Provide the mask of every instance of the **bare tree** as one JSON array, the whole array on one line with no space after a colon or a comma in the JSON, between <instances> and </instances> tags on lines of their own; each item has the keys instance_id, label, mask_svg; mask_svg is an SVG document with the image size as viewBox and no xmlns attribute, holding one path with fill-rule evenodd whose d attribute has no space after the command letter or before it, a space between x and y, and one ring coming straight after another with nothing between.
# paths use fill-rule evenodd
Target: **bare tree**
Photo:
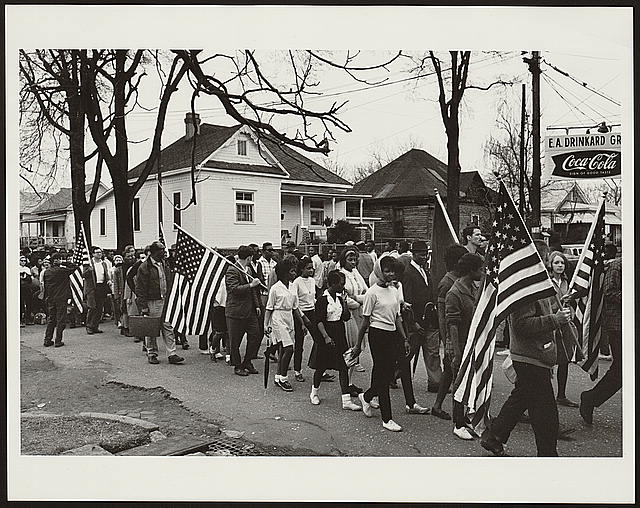
<instances>
[{"instance_id":1,"label":"bare tree","mask_svg":"<svg viewBox=\"0 0 640 508\"><path fill-rule=\"evenodd\" d=\"M91 192L87 200L86 191L86 163L97 155L96 152L85 154L85 113L80 96L80 63L77 51L61 50L43 50L27 51L21 50L19 61L20 78L22 85L20 92L21 170L30 173L34 172L33 165L40 167L44 161L42 153L48 150L54 152L46 160L49 170L47 176L50 182L54 180L56 169L61 157L61 151L68 143L72 190L72 203L75 219L75 231L77 236L82 221L90 241L91 235L89 218L99 190L101 171L101 158L97 156L97 165ZM23 174L23 179L33 183Z\"/></svg>"},{"instance_id":2,"label":"bare tree","mask_svg":"<svg viewBox=\"0 0 640 508\"><path fill-rule=\"evenodd\" d=\"M459 229L459 200L460 174L461 170L459 141L460 135L460 126L459 117L461 104L466 90L487 90L497 85L509 85L513 83L500 79L496 80L487 85L474 85L469 83L469 67L472 55L471 51L449 51L446 57L429 50L425 55L418 59L413 72L423 74L424 70L431 66L437 78L439 94L438 99L442 119L447 137L447 188L446 205L448 214L455 229ZM443 67L443 62L450 62L450 67Z\"/></svg>"}]
</instances>

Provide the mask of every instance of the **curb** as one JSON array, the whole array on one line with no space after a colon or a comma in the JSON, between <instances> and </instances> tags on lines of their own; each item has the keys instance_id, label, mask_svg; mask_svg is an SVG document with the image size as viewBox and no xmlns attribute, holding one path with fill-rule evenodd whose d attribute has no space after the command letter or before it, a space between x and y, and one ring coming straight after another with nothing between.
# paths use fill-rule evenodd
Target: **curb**
<instances>
[{"instance_id":1,"label":"curb","mask_svg":"<svg viewBox=\"0 0 640 508\"><path fill-rule=\"evenodd\" d=\"M116 421L129 424L138 426L143 428L149 431L154 431L159 429L159 425L154 423L149 422L141 419L125 416L113 414L106 413L84 412L80 412L79 416L89 417L93 418Z\"/></svg>"},{"instance_id":2,"label":"curb","mask_svg":"<svg viewBox=\"0 0 640 508\"><path fill-rule=\"evenodd\" d=\"M61 414L47 413L23 412L20 413L20 414L21 419L22 418L47 418L60 417L65 416Z\"/></svg>"}]
</instances>

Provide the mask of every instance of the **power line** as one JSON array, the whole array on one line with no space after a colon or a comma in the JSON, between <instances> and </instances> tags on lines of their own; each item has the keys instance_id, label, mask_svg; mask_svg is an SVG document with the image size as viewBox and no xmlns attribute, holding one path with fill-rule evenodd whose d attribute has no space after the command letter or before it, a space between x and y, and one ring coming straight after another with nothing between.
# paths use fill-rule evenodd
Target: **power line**
<instances>
[{"instance_id":1,"label":"power line","mask_svg":"<svg viewBox=\"0 0 640 508\"><path fill-rule=\"evenodd\" d=\"M596 56L590 55L576 54L554 51L544 51L547 53L553 53L561 55L578 57L582 58L593 59L601 60L614 61L619 61L619 59L615 58L598 57Z\"/></svg>"},{"instance_id":2,"label":"power line","mask_svg":"<svg viewBox=\"0 0 640 508\"><path fill-rule=\"evenodd\" d=\"M580 97L570 90L568 89L550 76L545 76L550 80L558 86L569 94L570 94L577 99L580 99ZM603 114L601 111L597 110L589 104L585 102L585 106L595 113L597 115L602 117L606 117L607 115L611 114L609 111L603 110L607 114ZM577 109L577 106L582 103L579 103L575 105Z\"/></svg>"},{"instance_id":3,"label":"power line","mask_svg":"<svg viewBox=\"0 0 640 508\"><path fill-rule=\"evenodd\" d=\"M599 91L590 87L586 82L583 82L575 78L567 72L560 69L543 58L542 60L553 69L562 75L563 75L578 84L598 95L603 98L617 105L617 106L621 106L621 103L605 95Z\"/></svg>"},{"instance_id":4,"label":"power line","mask_svg":"<svg viewBox=\"0 0 640 508\"><path fill-rule=\"evenodd\" d=\"M597 122L594 119L585 113L577 107L572 106L569 102L553 85L549 79L546 75L543 75L543 77L547 83L556 94L566 103L569 108L573 111L574 109L578 111L588 118L594 122ZM574 117L575 115L578 121L579 119L574 112Z\"/></svg>"}]
</instances>

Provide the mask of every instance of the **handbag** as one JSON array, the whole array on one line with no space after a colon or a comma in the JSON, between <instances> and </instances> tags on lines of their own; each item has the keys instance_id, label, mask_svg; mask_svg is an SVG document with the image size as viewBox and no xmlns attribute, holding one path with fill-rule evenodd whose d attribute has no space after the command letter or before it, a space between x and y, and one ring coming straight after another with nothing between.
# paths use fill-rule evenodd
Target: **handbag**
<instances>
[{"instance_id":1,"label":"handbag","mask_svg":"<svg viewBox=\"0 0 640 508\"><path fill-rule=\"evenodd\" d=\"M161 323L162 319L160 317L140 316L129 316L129 330L132 336L141 337L145 336L150 337L157 337L160 335Z\"/></svg>"},{"instance_id":2,"label":"handbag","mask_svg":"<svg viewBox=\"0 0 640 508\"><path fill-rule=\"evenodd\" d=\"M343 353L343 357L347 368L350 368L356 365L358 360L358 357L353 355L353 348L349 348Z\"/></svg>"}]
</instances>

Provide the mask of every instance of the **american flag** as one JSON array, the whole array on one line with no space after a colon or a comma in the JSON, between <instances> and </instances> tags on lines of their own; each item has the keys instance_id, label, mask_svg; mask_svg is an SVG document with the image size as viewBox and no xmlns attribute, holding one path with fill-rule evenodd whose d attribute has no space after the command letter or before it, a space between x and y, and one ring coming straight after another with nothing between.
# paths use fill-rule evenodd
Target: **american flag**
<instances>
[{"instance_id":1,"label":"american flag","mask_svg":"<svg viewBox=\"0 0 640 508\"><path fill-rule=\"evenodd\" d=\"M469 408L469 412L473 413L472 424L476 429L480 429L488 417L491 397L493 361L496 327L515 309L525 303L556 295L547 271L519 214L504 184L500 182L499 200L493 225L493 230L486 255L486 273L481 295L473 316L456 383L457 388L453 398Z\"/></svg>"},{"instance_id":2,"label":"american flag","mask_svg":"<svg viewBox=\"0 0 640 508\"><path fill-rule=\"evenodd\" d=\"M605 204L603 199L601 203L594 222L587 238L576 267L570 288L570 293L576 292L582 296L570 302L575 312L573 320L578 332L578 342L581 347L584 360L579 363L581 367L590 374L592 381L598 377L598 359L602 330L603 287L604 281L604 242L606 237L604 229Z\"/></svg>"},{"instance_id":3,"label":"american flag","mask_svg":"<svg viewBox=\"0 0 640 508\"><path fill-rule=\"evenodd\" d=\"M179 228L177 238L174 281L167 304L166 321L170 322L176 331L186 334L199 335L207 332L209 309L224 277L226 261L221 255L203 246L195 238Z\"/></svg>"},{"instance_id":4,"label":"american flag","mask_svg":"<svg viewBox=\"0 0 640 508\"><path fill-rule=\"evenodd\" d=\"M84 227L81 223L75 247L72 262L79 267L70 276L70 285L72 297L72 300L79 312L83 312L83 265L87 265L90 264L90 258L88 249L84 235Z\"/></svg>"}]
</instances>

